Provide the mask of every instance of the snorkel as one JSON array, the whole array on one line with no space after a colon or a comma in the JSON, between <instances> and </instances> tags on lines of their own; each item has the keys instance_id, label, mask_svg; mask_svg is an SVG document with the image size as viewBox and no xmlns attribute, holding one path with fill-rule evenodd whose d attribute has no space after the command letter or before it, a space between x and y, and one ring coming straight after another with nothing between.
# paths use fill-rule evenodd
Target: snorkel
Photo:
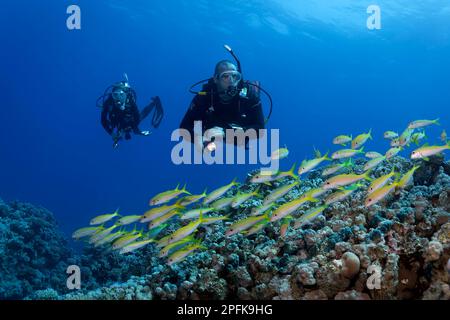
<instances>
[{"instance_id":1,"label":"snorkel","mask_svg":"<svg viewBox=\"0 0 450 320\"><path fill-rule=\"evenodd\" d=\"M240 61L235 54L230 46L225 44L224 47L232 56L235 60L236 61L237 71L241 74L241 78L236 85L230 85L226 91L226 94L232 97L236 96L240 91L243 87L243 83L242 70Z\"/></svg>"}]
</instances>

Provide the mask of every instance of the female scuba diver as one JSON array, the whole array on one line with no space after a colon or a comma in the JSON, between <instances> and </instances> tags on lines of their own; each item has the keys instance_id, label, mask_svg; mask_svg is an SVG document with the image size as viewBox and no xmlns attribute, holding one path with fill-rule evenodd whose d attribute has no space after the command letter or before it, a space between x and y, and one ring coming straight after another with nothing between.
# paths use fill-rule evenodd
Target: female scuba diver
<instances>
[{"instance_id":1,"label":"female scuba diver","mask_svg":"<svg viewBox=\"0 0 450 320\"><path fill-rule=\"evenodd\" d=\"M131 132L138 135L149 136L151 131L140 131L139 124L155 109L152 120L152 127L157 128L160 124L164 114L160 98L157 96L153 97L151 103L139 112L136 102L136 94L129 84L127 75L124 74L125 81L118 82L106 89L104 94L97 99L97 106L102 108L101 117L101 123L106 132L112 136L113 140L113 148L117 148L119 140L123 138L127 140L131 139Z\"/></svg>"}]
</instances>

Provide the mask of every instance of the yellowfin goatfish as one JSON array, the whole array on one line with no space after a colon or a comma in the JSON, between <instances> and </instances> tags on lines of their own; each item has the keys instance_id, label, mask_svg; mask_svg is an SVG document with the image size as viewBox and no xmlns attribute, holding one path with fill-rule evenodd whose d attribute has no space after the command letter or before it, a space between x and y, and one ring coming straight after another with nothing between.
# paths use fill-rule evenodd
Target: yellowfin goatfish
<instances>
[{"instance_id":1,"label":"yellowfin goatfish","mask_svg":"<svg viewBox=\"0 0 450 320\"><path fill-rule=\"evenodd\" d=\"M279 187L266 196L263 201L263 205L266 205L272 202L273 202L287 194L287 193L299 184L299 183L297 180L296 182L286 185Z\"/></svg>"},{"instance_id":2,"label":"yellowfin goatfish","mask_svg":"<svg viewBox=\"0 0 450 320\"><path fill-rule=\"evenodd\" d=\"M363 185L359 184L354 184L356 185L352 185L347 188L340 190L336 191L328 196L326 197L324 201L326 205L329 205L336 202L341 201L348 197L349 196L356 190Z\"/></svg>"},{"instance_id":3,"label":"yellowfin goatfish","mask_svg":"<svg viewBox=\"0 0 450 320\"><path fill-rule=\"evenodd\" d=\"M238 185L235 178L228 184L213 191L204 198L203 204L205 204L205 205L219 198L231 188L234 186Z\"/></svg>"},{"instance_id":4,"label":"yellowfin goatfish","mask_svg":"<svg viewBox=\"0 0 450 320\"><path fill-rule=\"evenodd\" d=\"M364 171L370 170L376 167L377 166L386 159L386 156L382 156L377 158L372 159L365 163L364 168L363 166Z\"/></svg>"},{"instance_id":5,"label":"yellowfin goatfish","mask_svg":"<svg viewBox=\"0 0 450 320\"><path fill-rule=\"evenodd\" d=\"M313 169L319 165L322 162L326 160L333 160L328 157L328 152L322 157L317 158L310 160L304 160L301 164L298 170L298 174L300 175L312 170Z\"/></svg>"},{"instance_id":6,"label":"yellowfin goatfish","mask_svg":"<svg viewBox=\"0 0 450 320\"><path fill-rule=\"evenodd\" d=\"M414 172L421 166L414 166L414 167L404 174L401 179L397 182L397 185L398 189L403 189L405 188L413 182L413 178Z\"/></svg>"},{"instance_id":7,"label":"yellowfin goatfish","mask_svg":"<svg viewBox=\"0 0 450 320\"><path fill-rule=\"evenodd\" d=\"M378 152L372 151L370 152L366 152L365 155L367 158L372 159L377 158L382 156L383 155Z\"/></svg>"},{"instance_id":8,"label":"yellowfin goatfish","mask_svg":"<svg viewBox=\"0 0 450 320\"><path fill-rule=\"evenodd\" d=\"M425 137L426 139L426 135L424 131L416 133L414 133L411 137L411 142L415 143L417 146L419 143L419 141L424 139Z\"/></svg>"},{"instance_id":9,"label":"yellowfin goatfish","mask_svg":"<svg viewBox=\"0 0 450 320\"><path fill-rule=\"evenodd\" d=\"M190 235L195 232L200 225L203 221L203 215L201 212L199 219L191 222L185 226L180 228L169 236L168 241L166 245L177 241ZM165 243L164 242L162 238L158 243L159 244Z\"/></svg>"},{"instance_id":10,"label":"yellowfin goatfish","mask_svg":"<svg viewBox=\"0 0 450 320\"><path fill-rule=\"evenodd\" d=\"M206 207L204 208L200 208L192 209L188 211L183 213L181 217L181 220L185 220L199 217L201 212L205 214L211 212L215 210L215 209L210 207Z\"/></svg>"},{"instance_id":11,"label":"yellowfin goatfish","mask_svg":"<svg viewBox=\"0 0 450 320\"><path fill-rule=\"evenodd\" d=\"M359 153L364 153L363 148L364 150L364 146L360 148L362 149L345 149L339 150L333 153L332 155L332 159L337 159L348 158L353 156Z\"/></svg>"},{"instance_id":12,"label":"yellowfin goatfish","mask_svg":"<svg viewBox=\"0 0 450 320\"><path fill-rule=\"evenodd\" d=\"M352 141L352 136L344 135L339 135L333 139L333 144L337 145L341 145L344 146L351 141Z\"/></svg>"},{"instance_id":13,"label":"yellowfin goatfish","mask_svg":"<svg viewBox=\"0 0 450 320\"><path fill-rule=\"evenodd\" d=\"M110 227L98 232L91 236L89 243L93 244L94 243L101 240L110 234L114 229L118 227L118 225L114 225Z\"/></svg>"},{"instance_id":14,"label":"yellowfin goatfish","mask_svg":"<svg viewBox=\"0 0 450 320\"><path fill-rule=\"evenodd\" d=\"M178 202L172 205L164 205L159 207L153 208L145 212L142 217L140 221L142 223L148 222L155 219L160 217L171 211L175 209L182 209L185 207L180 205L179 206Z\"/></svg>"},{"instance_id":15,"label":"yellowfin goatfish","mask_svg":"<svg viewBox=\"0 0 450 320\"><path fill-rule=\"evenodd\" d=\"M440 125L438 121L440 119L438 118L434 120L418 120L411 122L408 126L409 129L415 129L431 125L433 124Z\"/></svg>"},{"instance_id":16,"label":"yellowfin goatfish","mask_svg":"<svg viewBox=\"0 0 450 320\"><path fill-rule=\"evenodd\" d=\"M178 210L174 209L175 210L170 211L164 215L155 219L154 219L149 223L148 228L150 229L155 228L159 226L165 222L168 221L175 216L181 216L181 214Z\"/></svg>"},{"instance_id":17,"label":"yellowfin goatfish","mask_svg":"<svg viewBox=\"0 0 450 320\"><path fill-rule=\"evenodd\" d=\"M397 184L395 183L391 183L393 184L383 186L367 196L365 203L365 206L368 207L382 200L390 193L395 189Z\"/></svg>"},{"instance_id":18,"label":"yellowfin goatfish","mask_svg":"<svg viewBox=\"0 0 450 320\"><path fill-rule=\"evenodd\" d=\"M393 147L391 148L386 152L385 156L387 160L388 160L395 156L401 151L404 149L401 147Z\"/></svg>"},{"instance_id":19,"label":"yellowfin goatfish","mask_svg":"<svg viewBox=\"0 0 450 320\"><path fill-rule=\"evenodd\" d=\"M96 242L95 243L95 247L113 242L113 241L126 234L126 232L124 231L119 231L108 235L102 239Z\"/></svg>"},{"instance_id":20,"label":"yellowfin goatfish","mask_svg":"<svg viewBox=\"0 0 450 320\"><path fill-rule=\"evenodd\" d=\"M144 240L136 242L131 243L123 247L119 252L119 254L123 254L131 252L143 247L150 243L156 241L152 239L146 239L148 240Z\"/></svg>"},{"instance_id":21,"label":"yellowfin goatfish","mask_svg":"<svg viewBox=\"0 0 450 320\"><path fill-rule=\"evenodd\" d=\"M280 160L287 157L289 155L289 151L286 147L284 148L280 148L276 150L271 153L271 160Z\"/></svg>"},{"instance_id":22,"label":"yellowfin goatfish","mask_svg":"<svg viewBox=\"0 0 450 320\"><path fill-rule=\"evenodd\" d=\"M253 216L261 215L262 214L269 209L275 205L275 203L269 203L267 204L252 208L251 213L250 215Z\"/></svg>"},{"instance_id":23,"label":"yellowfin goatfish","mask_svg":"<svg viewBox=\"0 0 450 320\"><path fill-rule=\"evenodd\" d=\"M381 188L387 184L392 177L396 174L394 171L394 169L392 169L390 173L384 175L372 181L367 190L369 194Z\"/></svg>"},{"instance_id":24,"label":"yellowfin goatfish","mask_svg":"<svg viewBox=\"0 0 450 320\"><path fill-rule=\"evenodd\" d=\"M162 249L160 250L159 257L164 257L168 255L170 251L180 246L187 245L190 243L195 242L195 238L192 235L170 244L166 246Z\"/></svg>"},{"instance_id":25,"label":"yellowfin goatfish","mask_svg":"<svg viewBox=\"0 0 450 320\"><path fill-rule=\"evenodd\" d=\"M221 221L230 219L229 218L229 216L220 216L218 217L205 217L203 220L202 225L208 225Z\"/></svg>"},{"instance_id":26,"label":"yellowfin goatfish","mask_svg":"<svg viewBox=\"0 0 450 320\"><path fill-rule=\"evenodd\" d=\"M450 149L450 140L446 145L438 146L430 146L426 145L419 148L415 150L411 153L411 159L423 159L421 158L427 159L427 157L435 155L440 153L446 150Z\"/></svg>"},{"instance_id":27,"label":"yellowfin goatfish","mask_svg":"<svg viewBox=\"0 0 450 320\"><path fill-rule=\"evenodd\" d=\"M247 236L249 236L257 233L263 229L269 222L268 220L264 220L261 222L259 222L254 225L248 229L241 232Z\"/></svg>"},{"instance_id":28,"label":"yellowfin goatfish","mask_svg":"<svg viewBox=\"0 0 450 320\"><path fill-rule=\"evenodd\" d=\"M72 237L73 238L77 240L84 237L91 236L100 231L104 229L104 227L102 226L97 226L95 227L87 227L81 228L73 232Z\"/></svg>"},{"instance_id":29,"label":"yellowfin goatfish","mask_svg":"<svg viewBox=\"0 0 450 320\"><path fill-rule=\"evenodd\" d=\"M181 199L180 200L179 204L183 206L187 206L197 201L198 201L203 198L206 197L206 190L208 189L205 189L203 193L198 195L194 195L186 196Z\"/></svg>"},{"instance_id":30,"label":"yellowfin goatfish","mask_svg":"<svg viewBox=\"0 0 450 320\"><path fill-rule=\"evenodd\" d=\"M324 206L321 206L311 209L302 215L294 224L294 229L300 228L303 225L313 220L318 216L329 206L326 205L322 205Z\"/></svg>"},{"instance_id":31,"label":"yellowfin goatfish","mask_svg":"<svg viewBox=\"0 0 450 320\"><path fill-rule=\"evenodd\" d=\"M231 204L234 199L234 197L230 196L232 197L227 197L221 198L208 205L218 211L221 210L223 210L230 206L231 206Z\"/></svg>"},{"instance_id":32,"label":"yellowfin goatfish","mask_svg":"<svg viewBox=\"0 0 450 320\"><path fill-rule=\"evenodd\" d=\"M365 179L370 181L372 180L369 176L370 171L368 171L363 174L343 174L336 176L332 177L325 181L322 187L322 189L327 190L344 186L352 184L360 180Z\"/></svg>"},{"instance_id":33,"label":"yellowfin goatfish","mask_svg":"<svg viewBox=\"0 0 450 320\"><path fill-rule=\"evenodd\" d=\"M94 218L90 221L90 225L97 225L102 224L114 218L115 217L119 216L119 207L114 213L110 214L106 214L98 216Z\"/></svg>"},{"instance_id":34,"label":"yellowfin goatfish","mask_svg":"<svg viewBox=\"0 0 450 320\"><path fill-rule=\"evenodd\" d=\"M269 171L261 170L262 171L254 175L250 178L250 182L253 183L257 184L258 183L266 183L272 182L278 180L278 173Z\"/></svg>"},{"instance_id":35,"label":"yellowfin goatfish","mask_svg":"<svg viewBox=\"0 0 450 320\"><path fill-rule=\"evenodd\" d=\"M149 238L156 238L161 231L165 229L168 225L166 222L165 224L159 225L159 226L148 231L146 235Z\"/></svg>"},{"instance_id":36,"label":"yellowfin goatfish","mask_svg":"<svg viewBox=\"0 0 450 320\"><path fill-rule=\"evenodd\" d=\"M399 146L403 147L407 145L409 145L409 143L411 139L412 135L414 131L414 129L409 129L407 128L401 135L399 138Z\"/></svg>"},{"instance_id":37,"label":"yellowfin goatfish","mask_svg":"<svg viewBox=\"0 0 450 320\"><path fill-rule=\"evenodd\" d=\"M271 223L281 219L286 216L291 214L297 210L300 206L309 201L310 202L318 202L318 200L314 198L310 197L301 197L301 198L288 202L282 205L272 212L270 219Z\"/></svg>"},{"instance_id":38,"label":"yellowfin goatfish","mask_svg":"<svg viewBox=\"0 0 450 320\"><path fill-rule=\"evenodd\" d=\"M393 139L398 137L398 133L397 133L393 131L387 131L385 132L384 133L384 138L389 139Z\"/></svg>"},{"instance_id":39,"label":"yellowfin goatfish","mask_svg":"<svg viewBox=\"0 0 450 320\"><path fill-rule=\"evenodd\" d=\"M178 189L179 185L177 185L177 187L173 190L169 190L156 195L149 201L149 205L157 205L165 203L177 197L182 194L186 194L191 195L186 189L186 184L182 189Z\"/></svg>"},{"instance_id":40,"label":"yellowfin goatfish","mask_svg":"<svg viewBox=\"0 0 450 320\"><path fill-rule=\"evenodd\" d=\"M352 149L356 149L362 146L368 139L372 139L371 133L372 129L370 129L368 133L364 133L359 135L352 140L351 147Z\"/></svg>"},{"instance_id":41,"label":"yellowfin goatfish","mask_svg":"<svg viewBox=\"0 0 450 320\"><path fill-rule=\"evenodd\" d=\"M168 265L170 266L181 261L196 250L201 249L207 249L206 247L199 243L197 244L193 244L186 247L180 250L175 252L169 256L168 261Z\"/></svg>"},{"instance_id":42,"label":"yellowfin goatfish","mask_svg":"<svg viewBox=\"0 0 450 320\"><path fill-rule=\"evenodd\" d=\"M268 214L263 214L265 215L258 216L254 216L246 218L245 218L234 223L228 228L225 234L226 236L230 236L238 233L248 229L257 223L258 223L264 220L269 220Z\"/></svg>"},{"instance_id":43,"label":"yellowfin goatfish","mask_svg":"<svg viewBox=\"0 0 450 320\"><path fill-rule=\"evenodd\" d=\"M134 233L136 232L131 232L117 239L113 242L112 248L115 250L120 249L133 242L139 238L143 236L142 232Z\"/></svg>"},{"instance_id":44,"label":"yellowfin goatfish","mask_svg":"<svg viewBox=\"0 0 450 320\"><path fill-rule=\"evenodd\" d=\"M335 173L344 168L350 167L353 166L353 163L351 158L348 159L348 160L342 163L339 163L326 168L323 170L321 175L323 176L327 176Z\"/></svg>"},{"instance_id":45,"label":"yellowfin goatfish","mask_svg":"<svg viewBox=\"0 0 450 320\"><path fill-rule=\"evenodd\" d=\"M119 219L116 223L116 224L121 225L126 225L139 221L142 217L142 215L131 215L127 216L124 216Z\"/></svg>"},{"instance_id":46,"label":"yellowfin goatfish","mask_svg":"<svg viewBox=\"0 0 450 320\"><path fill-rule=\"evenodd\" d=\"M306 198L310 197L312 198L316 198L316 199L320 197L328 191L328 190L321 188L314 188L309 190L304 194L300 197L302 198Z\"/></svg>"},{"instance_id":47,"label":"yellowfin goatfish","mask_svg":"<svg viewBox=\"0 0 450 320\"><path fill-rule=\"evenodd\" d=\"M260 195L259 194L258 192L260 187L258 186L254 191L247 193L240 193L236 195L233 199L231 203L231 207L233 208L237 208L238 207L243 203L254 196Z\"/></svg>"}]
</instances>

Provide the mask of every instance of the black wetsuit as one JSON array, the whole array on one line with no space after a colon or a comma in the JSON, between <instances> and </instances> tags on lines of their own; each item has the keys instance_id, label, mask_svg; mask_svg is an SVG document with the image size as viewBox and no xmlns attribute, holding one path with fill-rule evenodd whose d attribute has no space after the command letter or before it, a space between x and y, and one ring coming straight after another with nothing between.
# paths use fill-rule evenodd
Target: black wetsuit
<instances>
[{"instance_id":1,"label":"black wetsuit","mask_svg":"<svg viewBox=\"0 0 450 320\"><path fill-rule=\"evenodd\" d=\"M255 129L258 135L258 129L264 129L264 117L258 90L255 90L256 86L246 84L247 92L246 97L242 97L238 94L228 103L222 102L215 89L216 85L211 81L207 84L203 86L203 91L209 92L205 95L197 94L193 99L189 108L180 124L180 128L188 130L193 138L194 134L194 121L202 120L202 128L203 132L216 126L225 129L231 129L231 125L236 125L246 130L251 128ZM190 142L194 142L192 138Z\"/></svg>"},{"instance_id":2,"label":"black wetsuit","mask_svg":"<svg viewBox=\"0 0 450 320\"><path fill-rule=\"evenodd\" d=\"M124 110L121 110L118 105L117 106L111 96L104 103L101 115L101 121L102 125L108 134L112 135L115 128L117 128L118 134L125 133L125 139L130 139L130 131L132 131L136 134L142 134L142 133L138 126L141 121L146 117L151 109L150 106L143 109L140 114L134 99L128 98L125 105L126 106Z\"/></svg>"}]
</instances>

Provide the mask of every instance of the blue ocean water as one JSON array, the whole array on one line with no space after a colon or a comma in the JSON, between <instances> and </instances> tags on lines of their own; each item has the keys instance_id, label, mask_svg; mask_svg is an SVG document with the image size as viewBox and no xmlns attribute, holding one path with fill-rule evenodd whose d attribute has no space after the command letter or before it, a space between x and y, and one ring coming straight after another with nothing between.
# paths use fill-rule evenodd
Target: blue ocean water
<instances>
[{"instance_id":1,"label":"blue ocean water","mask_svg":"<svg viewBox=\"0 0 450 320\"><path fill-rule=\"evenodd\" d=\"M51 210L67 236L75 229L86 225L92 216L113 211L119 206L125 215L145 212L150 196L184 183L191 192L197 193L226 184L234 178L243 181L250 170L258 169L261 165L173 165L170 153L175 143L170 140L171 132L177 128L193 97L188 91L191 84L211 76L216 61L231 58L222 45L229 44L240 58L246 79L258 80L274 99L274 110L267 128L280 130L280 144L288 147L291 155L282 162L282 169L313 155L313 146L322 151L335 150L330 141L338 134L358 134L372 129L375 138L369 148L383 153L388 146L381 136L385 130L402 131L411 120L440 118L442 123L448 124L450 112L450 6L445 0L409 1L304 0L250 1L163 0L105 1L18 1L1 3L0 36L0 61L2 97L0 111L0 197L8 201L15 199L41 205ZM111 139L100 125L100 112L94 103L108 85L121 80L124 72L128 74L131 84L138 94L138 104L141 109L156 95L160 96L165 110L164 122L148 137L134 137L114 151ZM74 4L81 8L81 30L67 30L67 7ZM368 6L373 4L381 8L381 30L367 30ZM442 127L435 126L427 130L430 143L437 143ZM149 129L148 119L140 129ZM266 115L269 101L263 100Z\"/></svg>"}]
</instances>

